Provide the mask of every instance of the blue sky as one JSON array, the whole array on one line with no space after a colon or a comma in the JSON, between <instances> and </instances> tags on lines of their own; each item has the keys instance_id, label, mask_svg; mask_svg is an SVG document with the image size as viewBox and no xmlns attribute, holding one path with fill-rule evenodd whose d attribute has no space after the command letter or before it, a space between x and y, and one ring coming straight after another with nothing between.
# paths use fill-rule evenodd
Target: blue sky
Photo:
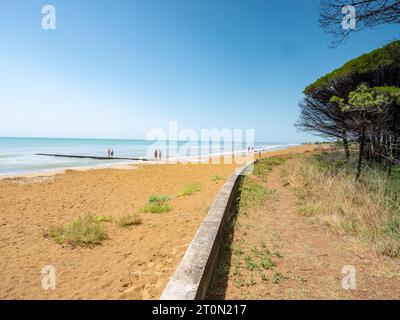
<instances>
[{"instance_id":1,"label":"blue sky","mask_svg":"<svg viewBox=\"0 0 400 320\"><path fill-rule=\"evenodd\" d=\"M328 47L329 39L318 26L318 0L293 1L245 0L193 0L67 1L5 0L0 2L0 136L71 137L102 138L144 138L150 128L167 128L169 120L177 120L179 129L224 128L254 128L257 141L298 142L313 139L311 135L298 132L293 126L299 116L298 103L302 98L302 91L310 83L348 60L382 45L399 36L399 28L394 26L356 33L346 44L334 49ZM41 27L42 5L53 4L57 11L57 30L44 31Z\"/></svg>"}]
</instances>

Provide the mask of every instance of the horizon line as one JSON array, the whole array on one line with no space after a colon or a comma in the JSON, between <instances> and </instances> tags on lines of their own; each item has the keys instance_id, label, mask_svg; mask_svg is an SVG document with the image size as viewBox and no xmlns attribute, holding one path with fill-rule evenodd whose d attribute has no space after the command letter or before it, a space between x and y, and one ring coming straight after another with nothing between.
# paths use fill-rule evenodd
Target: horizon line
<instances>
[{"instance_id":1,"label":"horizon line","mask_svg":"<svg viewBox=\"0 0 400 320\"><path fill-rule=\"evenodd\" d=\"M99 138L77 137L54 137L34 136L0 136L0 139L4 138L9 139L57 139L80 140L112 140L129 141L133 140L152 141L166 141L189 142L198 142L207 141L205 140L178 140L160 139L162 140L154 139L154 140L142 138ZM292 141L282 142L284 141L278 142L262 140L254 140L255 143L270 143L283 144L302 143L306 143L306 141L298 142ZM236 141L228 140L225 142L234 142Z\"/></svg>"}]
</instances>

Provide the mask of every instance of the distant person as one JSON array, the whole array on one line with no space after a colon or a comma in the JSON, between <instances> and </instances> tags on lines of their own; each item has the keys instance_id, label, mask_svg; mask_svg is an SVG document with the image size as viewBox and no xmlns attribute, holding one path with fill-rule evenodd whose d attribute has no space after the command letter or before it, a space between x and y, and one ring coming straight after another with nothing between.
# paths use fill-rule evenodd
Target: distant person
<instances>
[{"instance_id":1,"label":"distant person","mask_svg":"<svg viewBox=\"0 0 400 320\"><path fill-rule=\"evenodd\" d=\"M160 149L158 151L159 160L163 159L162 158L162 153Z\"/></svg>"},{"instance_id":2,"label":"distant person","mask_svg":"<svg viewBox=\"0 0 400 320\"><path fill-rule=\"evenodd\" d=\"M112 149L108 148L108 153L107 157L110 158L111 154L111 150Z\"/></svg>"},{"instance_id":3,"label":"distant person","mask_svg":"<svg viewBox=\"0 0 400 320\"><path fill-rule=\"evenodd\" d=\"M157 161L158 159L158 150L157 148L154 152L154 156Z\"/></svg>"},{"instance_id":4,"label":"distant person","mask_svg":"<svg viewBox=\"0 0 400 320\"><path fill-rule=\"evenodd\" d=\"M259 158L261 158L261 151L259 151Z\"/></svg>"},{"instance_id":5,"label":"distant person","mask_svg":"<svg viewBox=\"0 0 400 320\"><path fill-rule=\"evenodd\" d=\"M113 158L114 156L114 151L112 148L110 152L110 157Z\"/></svg>"}]
</instances>

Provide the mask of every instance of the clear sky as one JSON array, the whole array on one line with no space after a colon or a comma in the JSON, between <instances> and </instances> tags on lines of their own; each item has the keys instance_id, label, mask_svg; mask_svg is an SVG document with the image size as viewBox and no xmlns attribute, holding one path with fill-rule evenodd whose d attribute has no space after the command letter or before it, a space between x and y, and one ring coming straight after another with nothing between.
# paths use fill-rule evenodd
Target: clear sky
<instances>
[{"instance_id":1,"label":"clear sky","mask_svg":"<svg viewBox=\"0 0 400 320\"><path fill-rule=\"evenodd\" d=\"M71 137L102 138L144 138L148 129L159 127L166 128L169 120L177 120L180 129L187 128L254 128L256 141L297 142L311 139L310 135L299 132L293 126L299 115L298 103L302 98L302 91L310 83L348 60L382 45L399 36L398 26L360 32L351 37L347 44L334 49L328 47L329 39L318 26L318 0L131 0L127 1L85 0L44 1L28 0L1 0L0 8L0 136ZM56 8L56 30L41 29L42 5L51 4Z\"/></svg>"}]
</instances>

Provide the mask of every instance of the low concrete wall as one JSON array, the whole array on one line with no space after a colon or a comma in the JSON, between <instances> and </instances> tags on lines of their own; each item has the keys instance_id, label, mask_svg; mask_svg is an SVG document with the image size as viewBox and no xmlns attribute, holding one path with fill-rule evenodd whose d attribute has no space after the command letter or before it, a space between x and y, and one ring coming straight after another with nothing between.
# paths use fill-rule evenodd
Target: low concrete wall
<instances>
[{"instance_id":1,"label":"low concrete wall","mask_svg":"<svg viewBox=\"0 0 400 320\"><path fill-rule=\"evenodd\" d=\"M233 206L238 195L238 190L243 175L250 170L252 170L253 163L236 171L224 185L210 210L202 223L189 247L186 251L180 263L160 298L162 300L198 300L204 299L212 276L220 245L224 229L234 210Z\"/></svg>"}]
</instances>

